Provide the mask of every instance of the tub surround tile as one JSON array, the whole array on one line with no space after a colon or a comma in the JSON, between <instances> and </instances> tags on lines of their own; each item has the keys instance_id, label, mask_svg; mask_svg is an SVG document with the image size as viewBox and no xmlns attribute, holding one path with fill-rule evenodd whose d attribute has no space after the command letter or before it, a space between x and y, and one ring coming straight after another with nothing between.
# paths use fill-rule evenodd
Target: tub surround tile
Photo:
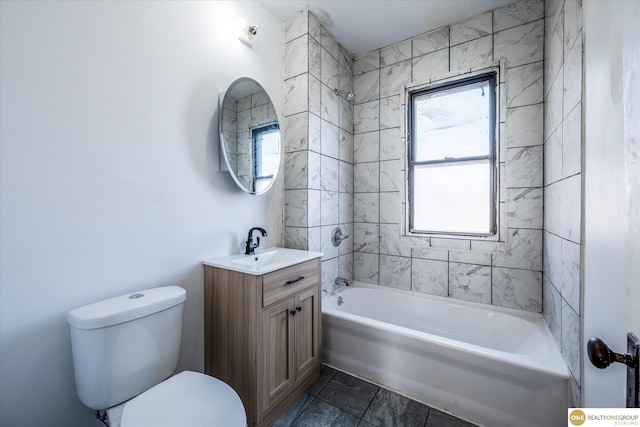
<instances>
[{"instance_id":1,"label":"tub surround tile","mask_svg":"<svg viewBox=\"0 0 640 427\"><path fill-rule=\"evenodd\" d=\"M354 188L355 192L362 193L366 192L373 193L378 193L380 189L379 183L380 167L380 162L368 162L366 163L356 163L354 166Z\"/></svg>"},{"instance_id":2,"label":"tub surround tile","mask_svg":"<svg viewBox=\"0 0 640 427\"><path fill-rule=\"evenodd\" d=\"M411 263L412 277L411 275L412 290L419 292L440 296L448 296L448 270L449 266L448 262L426 259L413 258Z\"/></svg>"},{"instance_id":3,"label":"tub surround tile","mask_svg":"<svg viewBox=\"0 0 640 427\"><path fill-rule=\"evenodd\" d=\"M383 129L379 133L379 160L389 160L404 159L404 138L402 138L400 128Z\"/></svg>"},{"instance_id":4,"label":"tub surround tile","mask_svg":"<svg viewBox=\"0 0 640 427\"><path fill-rule=\"evenodd\" d=\"M339 223L352 223L354 218L353 216L354 208L354 201L352 193L339 193L340 212L339 217Z\"/></svg>"},{"instance_id":5,"label":"tub surround tile","mask_svg":"<svg viewBox=\"0 0 640 427\"><path fill-rule=\"evenodd\" d=\"M560 348L562 343L561 330L561 324L562 320L561 315L561 298L560 294L550 281L546 275L543 275L543 314L551 332Z\"/></svg>"},{"instance_id":6,"label":"tub surround tile","mask_svg":"<svg viewBox=\"0 0 640 427\"><path fill-rule=\"evenodd\" d=\"M321 191L321 202L320 206L321 214L321 225L335 225L339 223L339 199L338 192L330 191Z\"/></svg>"},{"instance_id":7,"label":"tub surround tile","mask_svg":"<svg viewBox=\"0 0 640 427\"><path fill-rule=\"evenodd\" d=\"M520 229L508 229L508 253L503 255L493 255L493 265L499 267L504 267L531 270L538 271L542 271L542 230Z\"/></svg>"},{"instance_id":8,"label":"tub surround tile","mask_svg":"<svg viewBox=\"0 0 640 427\"><path fill-rule=\"evenodd\" d=\"M353 252L349 252L339 256L339 270L338 275L348 280L353 281Z\"/></svg>"},{"instance_id":9,"label":"tub surround tile","mask_svg":"<svg viewBox=\"0 0 640 427\"><path fill-rule=\"evenodd\" d=\"M412 58L412 44L411 40L407 40L400 43L384 48L380 50L380 66L385 66L390 65Z\"/></svg>"},{"instance_id":10,"label":"tub surround tile","mask_svg":"<svg viewBox=\"0 0 640 427\"><path fill-rule=\"evenodd\" d=\"M566 301L562 300L562 353L573 376L579 385L581 381L580 372L580 337L579 316L574 312Z\"/></svg>"},{"instance_id":11,"label":"tub surround tile","mask_svg":"<svg viewBox=\"0 0 640 427\"><path fill-rule=\"evenodd\" d=\"M284 22L284 30L285 42L288 42L301 36L307 33L309 24L309 13L306 9L297 14L293 17Z\"/></svg>"},{"instance_id":12,"label":"tub surround tile","mask_svg":"<svg viewBox=\"0 0 640 427\"><path fill-rule=\"evenodd\" d=\"M491 34L493 30L492 27L492 12L487 12L468 19L462 22L451 25L450 36L452 46L465 42L483 37Z\"/></svg>"},{"instance_id":13,"label":"tub surround tile","mask_svg":"<svg viewBox=\"0 0 640 427\"><path fill-rule=\"evenodd\" d=\"M439 249L425 248L412 248L412 258L417 259L415 258L443 261L448 261L449 254L450 252L446 250Z\"/></svg>"},{"instance_id":14,"label":"tub surround tile","mask_svg":"<svg viewBox=\"0 0 640 427\"><path fill-rule=\"evenodd\" d=\"M339 191L339 183L340 161L335 158L330 157L323 155L320 156L321 168L321 180L320 189L327 191L335 192Z\"/></svg>"},{"instance_id":15,"label":"tub surround tile","mask_svg":"<svg viewBox=\"0 0 640 427\"><path fill-rule=\"evenodd\" d=\"M353 155L355 163L371 162L379 160L380 152L380 142L381 132L377 131L362 133L354 135L354 151Z\"/></svg>"},{"instance_id":16,"label":"tub surround tile","mask_svg":"<svg viewBox=\"0 0 640 427\"><path fill-rule=\"evenodd\" d=\"M543 267L543 271L552 284L560 286L562 279L562 239L554 234L544 231Z\"/></svg>"},{"instance_id":17,"label":"tub surround tile","mask_svg":"<svg viewBox=\"0 0 640 427\"><path fill-rule=\"evenodd\" d=\"M321 142L320 151L322 155L327 156L334 158L339 158L340 149L339 144L339 135L340 135L338 127L322 119L320 129L321 127Z\"/></svg>"},{"instance_id":18,"label":"tub surround tile","mask_svg":"<svg viewBox=\"0 0 640 427\"><path fill-rule=\"evenodd\" d=\"M408 290L411 290L411 259L407 257L380 255L380 270L379 285Z\"/></svg>"},{"instance_id":19,"label":"tub surround tile","mask_svg":"<svg viewBox=\"0 0 640 427\"><path fill-rule=\"evenodd\" d=\"M380 223L388 223L399 224L403 218L404 207L402 201L403 201L401 192L380 192Z\"/></svg>"},{"instance_id":20,"label":"tub surround tile","mask_svg":"<svg viewBox=\"0 0 640 427\"><path fill-rule=\"evenodd\" d=\"M322 52L322 48L320 44L312 37L308 36L308 56L309 54L308 65L309 73L315 77L316 79L320 80L321 76Z\"/></svg>"},{"instance_id":21,"label":"tub surround tile","mask_svg":"<svg viewBox=\"0 0 640 427\"><path fill-rule=\"evenodd\" d=\"M401 99L400 94L386 98L380 99L380 128L381 130L389 128L399 128L403 125L404 115L403 106L401 103Z\"/></svg>"},{"instance_id":22,"label":"tub surround tile","mask_svg":"<svg viewBox=\"0 0 640 427\"><path fill-rule=\"evenodd\" d=\"M308 188L317 190L321 188L321 159L321 155L317 153L312 151L308 151L308 159L307 163L308 171ZM286 170L285 174L289 172Z\"/></svg>"},{"instance_id":23,"label":"tub surround tile","mask_svg":"<svg viewBox=\"0 0 640 427\"><path fill-rule=\"evenodd\" d=\"M321 70L320 79L322 83L326 85L331 89L338 88L339 82L339 65L337 60L325 49L321 49Z\"/></svg>"},{"instance_id":24,"label":"tub surround tile","mask_svg":"<svg viewBox=\"0 0 640 427\"><path fill-rule=\"evenodd\" d=\"M562 259L561 264L562 276L560 292L565 301L570 305L574 312L580 314L580 245L563 239L561 243L561 253Z\"/></svg>"},{"instance_id":25,"label":"tub surround tile","mask_svg":"<svg viewBox=\"0 0 640 427\"><path fill-rule=\"evenodd\" d=\"M354 76L356 76L380 68L380 50L375 51L367 54L354 59Z\"/></svg>"},{"instance_id":26,"label":"tub surround tile","mask_svg":"<svg viewBox=\"0 0 640 427\"><path fill-rule=\"evenodd\" d=\"M527 105L541 103L543 100L543 62L538 62L508 69L506 82L507 88L507 107L510 108Z\"/></svg>"},{"instance_id":27,"label":"tub surround tile","mask_svg":"<svg viewBox=\"0 0 640 427\"><path fill-rule=\"evenodd\" d=\"M285 190L285 207L284 211L285 219L285 226L294 227L306 227L308 224L307 212L308 202L308 195L306 190Z\"/></svg>"},{"instance_id":28,"label":"tub surround tile","mask_svg":"<svg viewBox=\"0 0 640 427\"><path fill-rule=\"evenodd\" d=\"M543 145L543 122L544 104L543 103L514 108L507 109L506 134L506 147L512 148L526 146Z\"/></svg>"},{"instance_id":29,"label":"tub surround tile","mask_svg":"<svg viewBox=\"0 0 640 427\"><path fill-rule=\"evenodd\" d=\"M319 79L313 76L309 75L309 98L308 102L309 106L309 111L319 117L321 115L322 103L321 97L322 85Z\"/></svg>"},{"instance_id":30,"label":"tub surround tile","mask_svg":"<svg viewBox=\"0 0 640 427\"><path fill-rule=\"evenodd\" d=\"M308 100L307 96L308 90L308 76L304 74L284 81L283 115L286 116L306 111L308 108Z\"/></svg>"},{"instance_id":31,"label":"tub surround tile","mask_svg":"<svg viewBox=\"0 0 640 427\"><path fill-rule=\"evenodd\" d=\"M448 296L458 299L488 304L491 304L491 267L489 266L466 264L451 262L449 264L449 287Z\"/></svg>"},{"instance_id":32,"label":"tub surround tile","mask_svg":"<svg viewBox=\"0 0 640 427\"><path fill-rule=\"evenodd\" d=\"M285 153L290 153L295 151L306 150L308 147L309 132L308 123L309 114L305 112L284 117L283 122L283 133L284 137L283 142Z\"/></svg>"},{"instance_id":33,"label":"tub surround tile","mask_svg":"<svg viewBox=\"0 0 640 427\"><path fill-rule=\"evenodd\" d=\"M446 26L413 39L413 58L440 50L449 48L449 35L450 27Z\"/></svg>"},{"instance_id":34,"label":"tub surround tile","mask_svg":"<svg viewBox=\"0 0 640 427\"><path fill-rule=\"evenodd\" d=\"M494 10L493 15L493 27L494 31L500 31L540 19L544 18L544 0L529 0L527 1L519 1L510 5Z\"/></svg>"},{"instance_id":35,"label":"tub surround tile","mask_svg":"<svg viewBox=\"0 0 640 427\"><path fill-rule=\"evenodd\" d=\"M541 229L543 224L543 188L519 188L517 189L507 189L506 216L508 220L508 227L521 228Z\"/></svg>"},{"instance_id":36,"label":"tub surround tile","mask_svg":"<svg viewBox=\"0 0 640 427\"><path fill-rule=\"evenodd\" d=\"M466 71L489 65L493 62L493 38L491 35L484 37L451 47L450 54L450 69L453 71Z\"/></svg>"},{"instance_id":37,"label":"tub surround tile","mask_svg":"<svg viewBox=\"0 0 640 427\"><path fill-rule=\"evenodd\" d=\"M582 0L565 0L564 9L564 37L565 55L574 44L578 35L581 35L582 25Z\"/></svg>"},{"instance_id":38,"label":"tub surround tile","mask_svg":"<svg viewBox=\"0 0 640 427\"><path fill-rule=\"evenodd\" d=\"M363 416L363 420L367 421L374 425L381 426L423 426L427 418L430 408L425 405L409 399L387 390L380 388Z\"/></svg>"},{"instance_id":39,"label":"tub surround tile","mask_svg":"<svg viewBox=\"0 0 640 427\"><path fill-rule=\"evenodd\" d=\"M563 116L566 117L581 100L582 92L582 40L580 37L571 50L570 50L564 63L563 84L564 88L563 103Z\"/></svg>"},{"instance_id":40,"label":"tub surround tile","mask_svg":"<svg viewBox=\"0 0 640 427\"><path fill-rule=\"evenodd\" d=\"M321 251L324 253L323 260L324 261L335 258L339 256L339 252L337 247L333 246L331 241L331 237L336 226L334 225L330 225L328 226L321 226ZM335 273L333 277L334 279L337 275L337 267Z\"/></svg>"},{"instance_id":41,"label":"tub surround tile","mask_svg":"<svg viewBox=\"0 0 640 427\"><path fill-rule=\"evenodd\" d=\"M435 238L431 238L431 247L437 248L457 250L470 250L470 244L471 244L470 240L460 239Z\"/></svg>"},{"instance_id":42,"label":"tub surround tile","mask_svg":"<svg viewBox=\"0 0 640 427\"><path fill-rule=\"evenodd\" d=\"M540 313L542 310L542 280L540 272L525 270L496 267L492 268L492 304L504 307L517 309Z\"/></svg>"},{"instance_id":43,"label":"tub surround tile","mask_svg":"<svg viewBox=\"0 0 640 427\"><path fill-rule=\"evenodd\" d=\"M402 164L400 160L390 160L386 161L381 161L379 168L379 177L380 181L379 186L380 191L387 191L394 192L402 190L404 187L403 183L404 175L402 168Z\"/></svg>"},{"instance_id":44,"label":"tub surround tile","mask_svg":"<svg viewBox=\"0 0 640 427\"><path fill-rule=\"evenodd\" d=\"M563 78L563 69L561 69L559 73L558 78L554 81L545 103L545 112L544 135L550 135L561 124L563 117L562 109L563 99L563 88L562 84Z\"/></svg>"},{"instance_id":45,"label":"tub surround tile","mask_svg":"<svg viewBox=\"0 0 640 427\"><path fill-rule=\"evenodd\" d=\"M283 77L287 79L301 74L307 72L309 65L309 58L306 53L309 48L309 40L307 36L301 36L285 44L284 50L283 69Z\"/></svg>"},{"instance_id":46,"label":"tub surround tile","mask_svg":"<svg viewBox=\"0 0 640 427\"><path fill-rule=\"evenodd\" d=\"M340 65L339 68L339 89L347 93L353 93L355 89L354 88L354 77L350 69Z\"/></svg>"},{"instance_id":47,"label":"tub surround tile","mask_svg":"<svg viewBox=\"0 0 640 427\"><path fill-rule=\"evenodd\" d=\"M333 292L335 276L336 278L338 276L339 266L339 261L337 257L331 259L327 259L326 253L322 261L322 288L326 290L330 293Z\"/></svg>"},{"instance_id":48,"label":"tub surround tile","mask_svg":"<svg viewBox=\"0 0 640 427\"><path fill-rule=\"evenodd\" d=\"M359 75L354 78L354 87L355 103L358 104L379 99L380 79L378 69Z\"/></svg>"},{"instance_id":49,"label":"tub surround tile","mask_svg":"<svg viewBox=\"0 0 640 427\"><path fill-rule=\"evenodd\" d=\"M380 224L380 253L382 254L406 257L411 257L411 248L414 246L423 246L429 243L424 241L402 236L401 233L399 224Z\"/></svg>"},{"instance_id":50,"label":"tub surround tile","mask_svg":"<svg viewBox=\"0 0 640 427\"><path fill-rule=\"evenodd\" d=\"M354 223L354 230L353 239L354 251L359 252L371 253L378 254L380 249L379 242L379 230L380 226L378 224L362 223Z\"/></svg>"},{"instance_id":51,"label":"tub surround tile","mask_svg":"<svg viewBox=\"0 0 640 427\"><path fill-rule=\"evenodd\" d=\"M449 49L443 49L416 57L412 61L412 81L417 82L426 82L441 77L449 72Z\"/></svg>"},{"instance_id":52,"label":"tub surround tile","mask_svg":"<svg viewBox=\"0 0 640 427\"><path fill-rule=\"evenodd\" d=\"M286 248L296 249L303 250L308 250L307 232L307 228L301 227L292 227L284 226L284 244Z\"/></svg>"},{"instance_id":53,"label":"tub surround tile","mask_svg":"<svg viewBox=\"0 0 640 427\"><path fill-rule=\"evenodd\" d=\"M538 187L543 187L543 146L532 146L519 148L507 149L507 188Z\"/></svg>"},{"instance_id":54,"label":"tub surround tile","mask_svg":"<svg viewBox=\"0 0 640 427\"><path fill-rule=\"evenodd\" d=\"M320 117L336 126L340 125L339 124L339 97L335 94L333 90L328 87L324 85L321 85L321 98L320 96L321 104Z\"/></svg>"},{"instance_id":55,"label":"tub surround tile","mask_svg":"<svg viewBox=\"0 0 640 427\"><path fill-rule=\"evenodd\" d=\"M449 251L449 261L454 262L471 264L491 266L491 254L487 253L470 252L460 251Z\"/></svg>"},{"instance_id":56,"label":"tub surround tile","mask_svg":"<svg viewBox=\"0 0 640 427\"><path fill-rule=\"evenodd\" d=\"M354 130L355 134L374 131L379 131L379 102L378 100L360 104L354 106Z\"/></svg>"},{"instance_id":57,"label":"tub surround tile","mask_svg":"<svg viewBox=\"0 0 640 427\"><path fill-rule=\"evenodd\" d=\"M315 227L307 228L308 232L307 231L308 251L321 252L322 243L321 238L321 227L317 226Z\"/></svg>"},{"instance_id":58,"label":"tub surround tile","mask_svg":"<svg viewBox=\"0 0 640 427\"><path fill-rule=\"evenodd\" d=\"M339 126L340 128L349 132L353 132L353 105L343 98L339 96Z\"/></svg>"},{"instance_id":59,"label":"tub surround tile","mask_svg":"<svg viewBox=\"0 0 640 427\"><path fill-rule=\"evenodd\" d=\"M286 190L293 189L300 189L307 188L308 184L308 158L307 151L300 151L292 153L285 157L285 166L284 187Z\"/></svg>"},{"instance_id":60,"label":"tub surround tile","mask_svg":"<svg viewBox=\"0 0 640 427\"><path fill-rule=\"evenodd\" d=\"M507 67L513 67L543 60L543 51L539 47L543 45L544 31L544 20L541 19L536 21L498 32L494 34L494 38L495 60L506 59L506 63Z\"/></svg>"},{"instance_id":61,"label":"tub surround tile","mask_svg":"<svg viewBox=\"0 0 640 427\"><path fill-rule=\"evenodd\" d=\"M378 283L379 261L379 254L373 254L354 252L353 258L354 266L354 280L377 285Z\"/></svg>"},{"instance_id":62,"label":"tub surround tile","mask_svg":"<svg viewBox=\"0 0 640 427\"><path fill-rule=\"evenodd\" d=\"M582 139L581 134L581 106L579 103L570 114L567 116L562 125L562 177L568 177L577 174L581 172L581 156L582 152L581 143Z\"/></svg>"},{"instance_id":63,"label":"tub surround tile","mask_svg":"<svg viewBox=\"0 0 640 427\"><path fill-rule=\"evenodd\" d=\"M407 60L388 66L382 67L380 70L380 98L401 94L405 85L410 81L411 73L411 60Z\"/></svg>"},{"instance_id":64,"label":"tub surround tile","mask_svg":"<svg viewBox=\"0 0 640 427\"><path fill-rule=\"evenodd\" d=\"M562 66L564 45L563 44L563 27L562 10L561 8L559 18L556 24L547 21L547 33L551 33L551 36L545 38L545 52L544 56L545 62L545 88L546 94L556 79L557 79L558 73Z\"/></svg>"},{"instance_id":65,"label":"tub surround tile","mask_svg":"<svg viewBox=\"0 0 640 427\"><path fill-rule=\"evenodd\" d=\"M563 162L562 153L563 149L562 138L562 128L558 128L549 136L544 145L544 184L547 185L554 183L562 179L563 173Z\"/></svg>"},{"instance_id":66,"label":"tub surround tile","mask_svg":"<svg viewBox=\"0 0 640 427\"><path fill-rule=\"evenodd\" d=\"M354 162L354 136L351 132L345 131L341 129L339 133L340 135L340 140L339 144L340 148L340 159L345 162L352 163Z\"/></svg>"},{"instance_id":67,"label":"tub surround tile","mask_svg":"<svg viewBox=\"0 0 640 427\"><path fill-rule=\"evenodd\" d=\"M339 161L339 184L338 191L345 193L353 193L354 187L353 188L354 180L354 165L350 163L342 161Z\"/></svg>"},{"instance_id":68,"label":"tub surround tile","mask_svg":"<svg viewBox=\"0 0 640 427\"><path fill-rule=\"evenodd\" d=\"M354 222L362 222L379 223L379 193L354 193Z\"/></svg>"}]
</instances>

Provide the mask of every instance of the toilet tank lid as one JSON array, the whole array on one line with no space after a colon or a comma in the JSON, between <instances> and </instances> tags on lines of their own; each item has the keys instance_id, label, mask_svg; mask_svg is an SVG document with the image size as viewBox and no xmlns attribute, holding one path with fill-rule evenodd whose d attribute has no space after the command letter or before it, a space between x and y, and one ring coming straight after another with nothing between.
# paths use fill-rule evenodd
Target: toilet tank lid
<instances>
[{"instance_id":1,"label":"toilet tank lid","mask_svg":"<svg viewBox=\"0 0 640 427\"><path fill-rule=\"evenodd\" d=\"M66 318L69 324L79 329L94 329L106 327L122 323L146 316L172 307L182 303L186 300L186 290L177 286L167 286L143 290L112 298L71 310Z\"/></svg>"}]
</instances>

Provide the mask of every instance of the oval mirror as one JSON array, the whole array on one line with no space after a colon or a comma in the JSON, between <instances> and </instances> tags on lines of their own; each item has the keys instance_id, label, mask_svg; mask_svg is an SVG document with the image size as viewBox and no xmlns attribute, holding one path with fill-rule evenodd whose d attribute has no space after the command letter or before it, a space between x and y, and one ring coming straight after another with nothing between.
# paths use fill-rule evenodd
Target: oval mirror
<instances>
[{"instance_id":1,"label":"oval mirror","mask_svg":"<svg viewBox=\"0 0 640 427\"><path fill-rule=\"evenodd\" d=\"M240 78L233 82L226 91L220 94L220 112L219 129L221 148L221 155L224 159L224 164L239 187L250 194L261 194L267 191L274 182L280 166L281 152L280 128L274 106L264 88L254 80L249 78Z\"/></svg>"}]
</instances>

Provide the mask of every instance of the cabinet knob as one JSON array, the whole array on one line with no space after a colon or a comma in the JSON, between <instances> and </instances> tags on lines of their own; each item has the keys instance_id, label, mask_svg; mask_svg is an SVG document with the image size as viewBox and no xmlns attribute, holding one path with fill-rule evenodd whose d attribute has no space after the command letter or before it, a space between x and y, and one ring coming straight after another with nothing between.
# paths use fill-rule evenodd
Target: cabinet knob
<instances>
[{"instance_id":1,"label":"cabinet knob","mask_svg":"<svg viewBox=\"0 0 640 427\"><path fill-rule=\"evenodd\" d=\"M302 309L301 305L300 307L299 305L297 308L296 306L296 311L300 312Z\"/></svg>"},{"instance_id":2,"label":"cabinet knob","mask_svg":"<svg viewBox=\"0 0 640 427\"><path fill-rule=\"evenodd\" d=\"M296 314L296 310L290 310L290 315L295 315Z\"/></svg>"}]
</instances>

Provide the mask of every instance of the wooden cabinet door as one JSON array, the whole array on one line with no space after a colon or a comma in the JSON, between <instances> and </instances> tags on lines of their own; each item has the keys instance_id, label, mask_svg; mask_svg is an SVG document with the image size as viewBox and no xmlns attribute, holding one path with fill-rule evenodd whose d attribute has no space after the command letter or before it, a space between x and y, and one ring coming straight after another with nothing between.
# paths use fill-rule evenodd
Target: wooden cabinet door
<instances>
[{"instance_id":1,"label":"wooden cabinet door","mask_svg":"<svg viewBox=\"0 0 640 427\"><path fill-rule=\"evenodd\" d=\"M267 307L263 311L263 331L262 342L263 348L262 375L262 407L264 413L286 396L293 385L294 379L294 374L291 355L293 342L293 321L294 315L290 312L295 311L293 297Z\"/></svg>"},{"instance_id":2,"label":"wooden cabinet door","mask_svg":"<svg viewBox=\"0 0 640 427\"><path fill-rule=\"evenodd\" d=\"M319 299L318 286L313 286L295 296L295 306L296 314L292 316L293 326L293 338L295 342L293 355L295 375L295 381L303 380L305 375L318 367L320 359L319 356L320 344L319 327L320 315L319 311L320 305Z\"/></svg>"}]
</instances>

